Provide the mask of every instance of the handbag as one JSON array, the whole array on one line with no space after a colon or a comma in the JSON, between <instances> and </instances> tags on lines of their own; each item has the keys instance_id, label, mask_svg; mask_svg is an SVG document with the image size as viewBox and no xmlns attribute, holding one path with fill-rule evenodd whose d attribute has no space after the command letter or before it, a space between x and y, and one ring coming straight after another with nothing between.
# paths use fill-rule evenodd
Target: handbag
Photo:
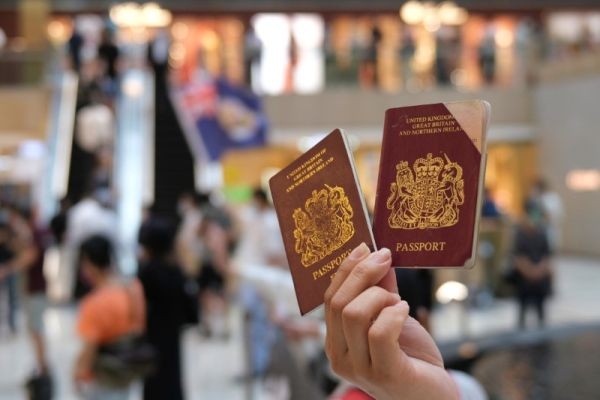
<instances>
[{"instance_id":1,"label":"handbag","mask_svg":"<svg viewBox=\"0 0 600 400\"><path fill-rule=\"evenodd\" d=\"M520 285L518 284L522 282L522 276L518 270L513 266L508 269L508 270L504 272L503 277L504 281L509 284L513 286L515 286Z\"/></svg>"},{"instance_id":2,"label":"handbag","mask_svg":"<svg viewBox=\"0 0 600 400\"><path fill-rule=\"evenodd\" d=\"M126 387L136 380L144 378L155 370L157 361L157 354L155 349L148 341L144 334L137 333L133 333L122 336L111 342L99 346L93 365L93 371L96 380L105 386L119 388ZM134 316L132 295L128 287L124 287L130 299L130 316L133 321Z\"/></svg>"},{"instance_id":3,"label":"handbag","mask_svg":"<svg viewBox=\"0 0 600 400\"><path fill-rule=\"evenodd\" d=\"M33 376L26 381L25 387L27 395L27 399L32 400L51 400L53 396L54 391L54 387L53 382L49 374L42 374Z\"/></svg>"}]
</instances>

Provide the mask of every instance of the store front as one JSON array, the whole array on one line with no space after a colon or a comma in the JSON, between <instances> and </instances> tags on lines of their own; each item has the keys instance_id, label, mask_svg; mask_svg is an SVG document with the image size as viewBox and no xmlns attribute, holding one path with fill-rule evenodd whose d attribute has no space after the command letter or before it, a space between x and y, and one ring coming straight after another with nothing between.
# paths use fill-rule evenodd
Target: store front
<instances>
[{"instance_id":1,"label":"store front","mask_svg":"<svg viewBox=\"0 0 600 400\"><path fill-rule=\"evenodd\" d=\"M486 15L473 13L463 20L453 24L439 24L432 26L420 23L405 23L395 12L372 14L265 13L205 17L175 16L171 29L173 44L171 48L171 64L180 79L187 79L197 68L203 68L212 74L248 84L256 91L268 95L317 93L327 88L352 86L389 92L427 90L437 86L453 86L463 90L471 90L490 84L505 87L526 82L530 72L525 66L530 60L530 49L537 46L535 32L539 27L538 21L532 17L513 14Z\"/></svg>"}]
</instances>

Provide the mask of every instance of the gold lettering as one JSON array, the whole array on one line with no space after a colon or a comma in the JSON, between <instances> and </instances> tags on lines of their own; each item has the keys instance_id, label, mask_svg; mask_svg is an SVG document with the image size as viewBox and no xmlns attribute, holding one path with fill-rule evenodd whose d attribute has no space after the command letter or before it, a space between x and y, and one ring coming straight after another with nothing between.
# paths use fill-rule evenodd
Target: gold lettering
<instances>
[{"instance_id":1,"label":"gold lettering","mask_svg":"<svg viewBox=\"0 0 600 400\"><path fill-rule=\"evenodd\" d=\"M310 158L301 165L296 168L285 177L293 183L286 189L286 193L290 192L307 181L334 161L332 156L326 159L324 159L328 148L324 148Z\"/></svg>"},{"instance_id":2,"label":"gold lettering","mask_svg":"<svg viewBox=\"0 0 600 400\"><path fill-rule=\"evenodd\" d=\"M423 251L427 252L438 251L444 251L445 246L446 242L442 241L440 242L408 242L410 243L397 242L395 246L396 252L419 252Z\"/></svg>"},{"instance_id":3,"label":"gold lettering","mask_svg":"<svg viewBox=\"0 0 600 400\"><path fill-rule=\"evenodd\" d=\"M454 118L451 114L443 114L441 115L432 115L421 117L407 117L405 120L408 129L397 132L400 136L417 135L430 134L449 133L460 132L460 127Z\"/></svg>"},{"instance_id":4,"label":"gold lettering","mask_svg":"<svg viewBox=\"0 0 600 400\"><path fill-rule=\"evenodd\" d=\"M341 264L348 256L351 252L351 250L347 250L341 254L325 264L321 267L311 273L314 281L323 277L328 273L332 271L337 269ZM333 273L331 278L333 280Z\"/></svg>"}]
</instances>

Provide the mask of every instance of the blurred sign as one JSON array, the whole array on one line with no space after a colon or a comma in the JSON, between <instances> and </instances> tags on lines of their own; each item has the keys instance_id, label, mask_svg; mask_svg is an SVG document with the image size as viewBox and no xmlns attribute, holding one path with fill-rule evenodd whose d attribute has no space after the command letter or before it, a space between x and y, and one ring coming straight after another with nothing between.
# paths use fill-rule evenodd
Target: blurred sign
<instances>
[{"instance_id":1,"label":"blurred sign","mask_svg":"<svg viewBox=\"0 0 600 400\"><path fill-rule=\"evenodd\" d=\"M573 170L568 173L566 177L566 183L568 188L574 191L593 191L600 190L600 170L588 169L590 170Z\"/></svg>"},{"instance_id":2,"label":"blurred sign","mask_svg":"<svg viewBox=\"0 0 600 400\"><path fill-rule=\"evenodd\" d=\"M174 105L181 123L192 146L195 155L211 162L218 161L227 150L263 146L266 140L267 122L259 97L245 88L234 85L222 79L215 79L206 74L201 74L189 82L177 87L173 93Z\"/></svg>"}]
</instances>

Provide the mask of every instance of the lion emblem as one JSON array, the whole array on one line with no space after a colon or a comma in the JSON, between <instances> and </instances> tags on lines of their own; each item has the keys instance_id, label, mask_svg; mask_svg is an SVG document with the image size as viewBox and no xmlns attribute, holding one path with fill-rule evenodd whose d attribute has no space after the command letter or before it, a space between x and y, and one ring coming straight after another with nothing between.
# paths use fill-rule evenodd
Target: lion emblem
<instances>
[{"instance_id":1,"label":"lion emblem","mask_svg":"<svg viewBox=\"0 0 600 400\"><path fill-rule=\"evenodd\" d=\"M434 157L429 152L425 158L420 158L415 161L412 170L405 160L396 165L396 181L390 184L390 194L387 200L387 207L391 212L388 219L389 227L397 229L415 229L438 228L453 226L459 221L459 206L464 203L464 190L463 169L458 163L451 161L445 153L444 156L445 160L440 157Z\"/></svg>"},{"instance_id":2,"label":"lion emblem","mask_svg":"<svg viewBox=\"0 0 600 400\"><path fill-rule=\"evenodd\" d=\"M295 242L295 250L301 257L301 262L303 266L307 267L319 261L339 248L353 236L355 231L352 221L353 210L343 188L338 186L332 187L327 185L322 189L312 191L311 197L306 200L304 208L295 208L293 215L295 226L294 234Z\"/></svg>"}]
</instances>

